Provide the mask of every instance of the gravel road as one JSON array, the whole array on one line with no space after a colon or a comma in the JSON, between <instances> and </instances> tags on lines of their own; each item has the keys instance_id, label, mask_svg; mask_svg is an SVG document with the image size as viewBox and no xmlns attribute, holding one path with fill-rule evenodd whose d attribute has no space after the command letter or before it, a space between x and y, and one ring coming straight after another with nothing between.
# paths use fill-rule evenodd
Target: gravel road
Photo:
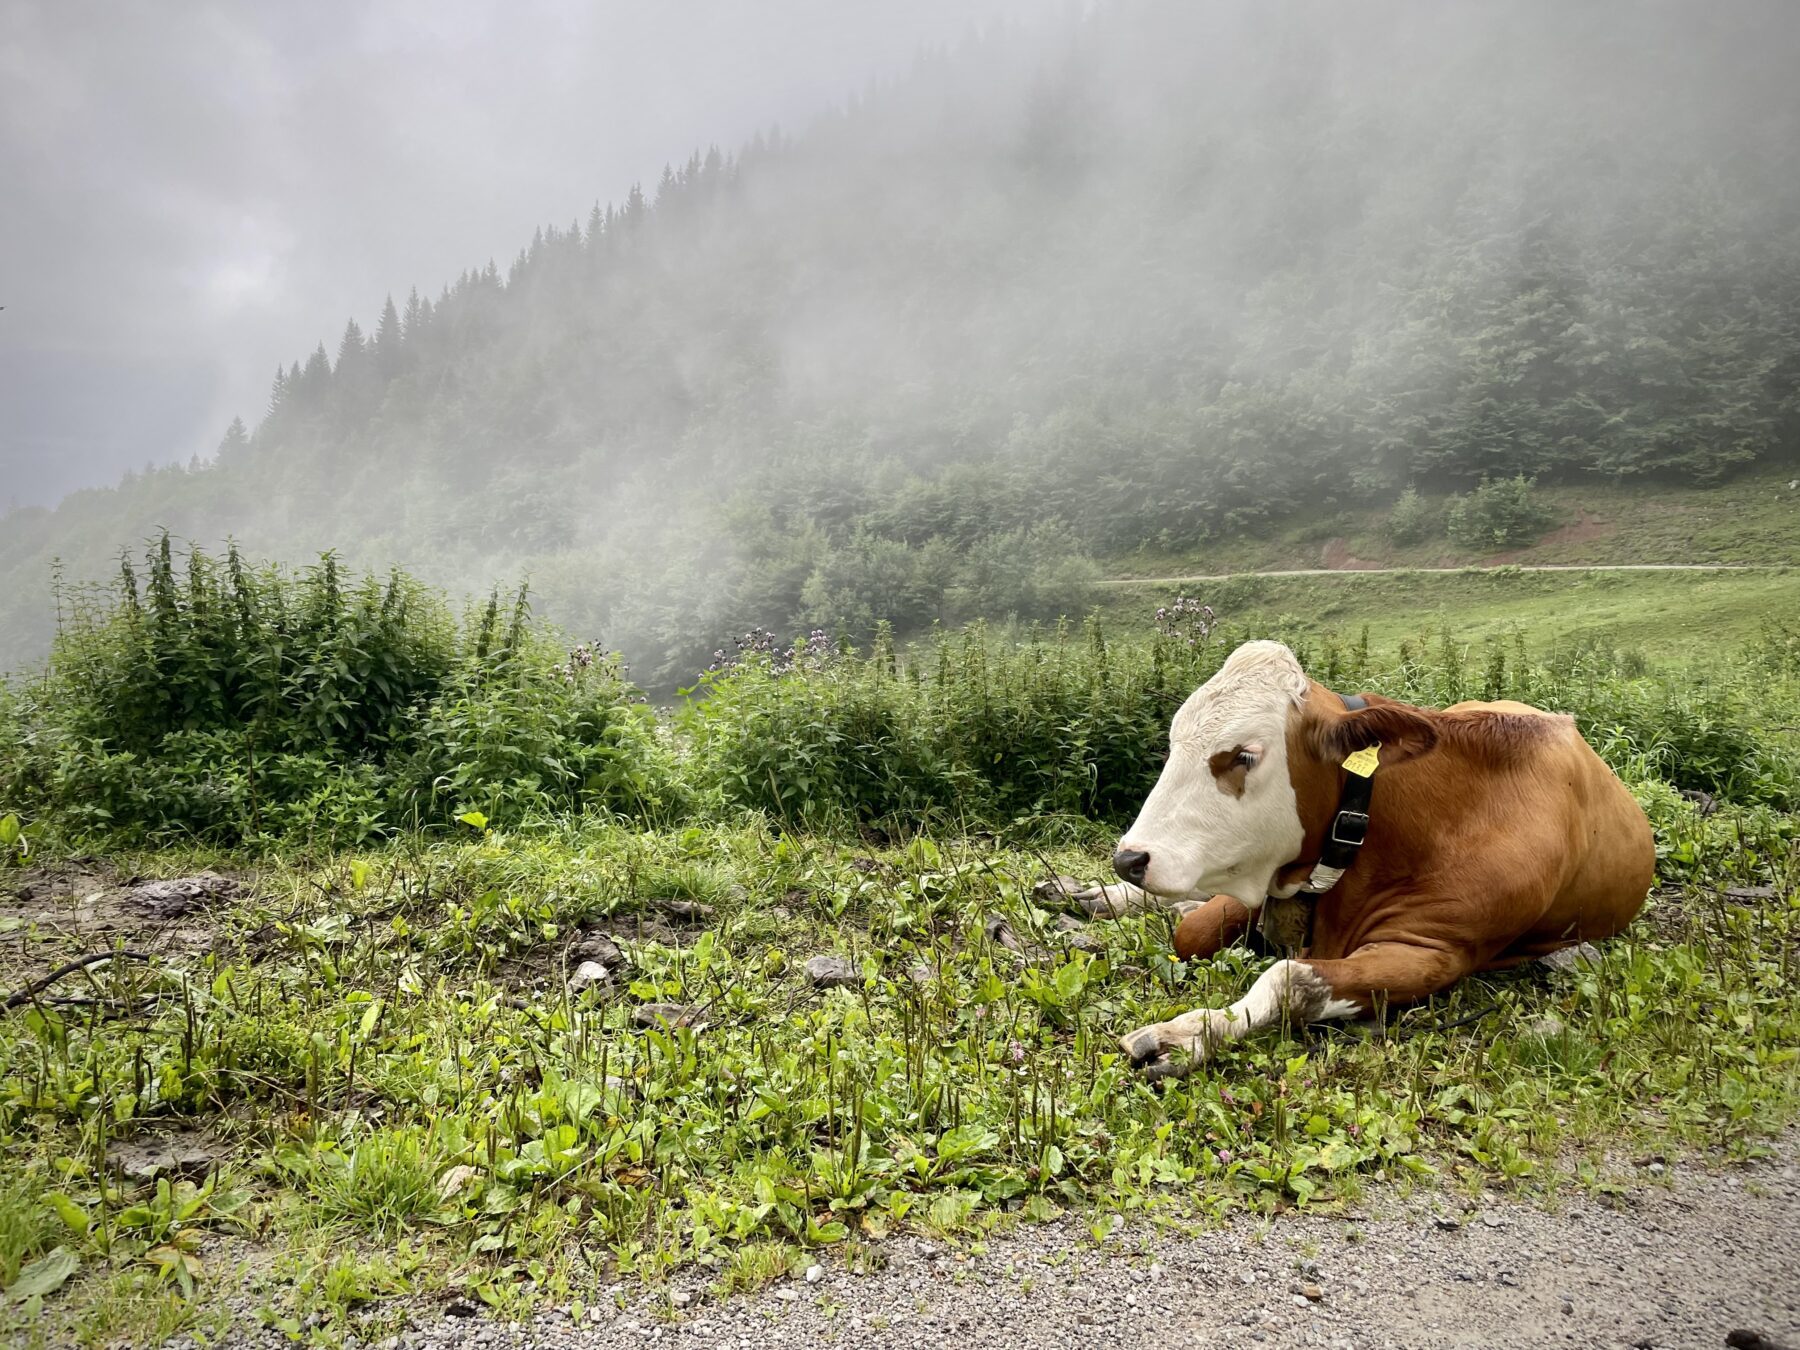
<instances>
[{"instance_id":1,"label":"gravel road","mask_svg":"<svg viewBox=\"0 0 1800 1350\"><path fill-rule=\"evenodd\" d=\"M1569 1190L1555 1213L1489 1195L1465 1208L1441 1189L1408 1197L1375 1189L1350 1217L1286 1214L1270 1222L1244 1217L1197 1237L1127 1231L1103 1253L1095 1251L1083 1225L1067 1220L993 1240L979 1257L908 1238L886 1244L887 1268L862 1276L830 1266L754 1297L716 1301L699 1282L677 1283L674 1297L590 1311L580 1327L559 1313L513 1328L429 1310L417 1329L385 1345L416 1350L593 1350L603 1347L912 1347L1029 1350L1051 1346L1390 1347L1722 1347L1733 1329L1754 1330L1766 1345L1800 1350L1800 1138L1790 1132L1771 1159L1740 1168L1694 1159L1638 1166L1623 1195L1604 1202Z\"/></svg>"},{"instance_id":2,"label":"gravel road","mask_svg":"<svg viewBox=\"0 0 1800 1350\"><path fill-rule=\"evenodd\" d=\"M1641 563L1637 564L1552 564L1443 567L1370 567L1356 566L1270 570L1160 577L1126 577L1105 579L1097 584L1117 587L1227 581L1251 577L1280 578L1354 575L1426 575L1492 571L1535 573L1581 572L1723 572L1788 570L1790 563Z\"/></svg>"}]
</instances>

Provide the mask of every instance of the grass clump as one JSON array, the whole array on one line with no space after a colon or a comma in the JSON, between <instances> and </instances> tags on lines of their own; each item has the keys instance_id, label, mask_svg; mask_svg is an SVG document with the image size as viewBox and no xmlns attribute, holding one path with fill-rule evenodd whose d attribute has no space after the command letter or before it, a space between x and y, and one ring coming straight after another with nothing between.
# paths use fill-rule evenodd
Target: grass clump
<instances>
[{"instance_id":1,"label":"grass clump","mask_svg":"<svg viewBox=\"0 0 1800 1350\"><path fill-rule=\"evenodd\" d=\"M444 1210L440 1173L444 1171L446 1153L433 1129L422 1126L374 1130L346 1146L322 1146L287 1161L287 1166L311 1197L321 1218L346 1221L374 1236L392 1241Z\"/></svg>"},{"instance_id":2,"label":"grass clump","mask_svg":"<svg viewBox=\"0 0 1800 1350\"><path fill-rule=\"evenodd\" d=\"M508 613L496 598L458 623L439 596L396 571L384 579L347 574L331 553L298 573L246 564L233 546L221 562L195 547L180 555L166 534L150 548L144 581L127 559L113 587L63 592L61 628L46 672L9 695L0 711L0 800L56 821L71 834L131 845L189 837L220 845L297 836L341 846L416 824L441 825L470 810L501 821L552 811L654 812L669 789L667 762L646 709L613 660L585 645L570 651L533 626L523 589Z\"/></svg>"}]
</instances>

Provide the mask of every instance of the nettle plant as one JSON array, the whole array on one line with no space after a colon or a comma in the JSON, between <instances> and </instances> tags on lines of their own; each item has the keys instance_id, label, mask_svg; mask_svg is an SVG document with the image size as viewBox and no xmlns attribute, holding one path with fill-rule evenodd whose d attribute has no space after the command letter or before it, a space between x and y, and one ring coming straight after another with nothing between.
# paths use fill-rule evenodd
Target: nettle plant
<instances>
[{"instance_id":1,"label":"nettle plant","mask_svg":"<svg viewBox=\"0 0 1800 1350\"><path fill-rule=\"evenodd\" d=\"M590 642L570 649L533 620L524 587L506 608L497 593L459 621L439 594L396 570L382 577L349 573L330 552L303 570L248 564L233 544L221 561L196 548L180 551L166 534L151 546L142 572L126 557L112 585L61 589L62 622L45 675L10 698L0 759L0 797L79 836L137 845L190 837L225 844L303 837L341 845L415 826L442 827L475 808L500 821L595 808L621 815L662 809L669 792L670 756L621 664Z\"/></svg>"}]
</instances>

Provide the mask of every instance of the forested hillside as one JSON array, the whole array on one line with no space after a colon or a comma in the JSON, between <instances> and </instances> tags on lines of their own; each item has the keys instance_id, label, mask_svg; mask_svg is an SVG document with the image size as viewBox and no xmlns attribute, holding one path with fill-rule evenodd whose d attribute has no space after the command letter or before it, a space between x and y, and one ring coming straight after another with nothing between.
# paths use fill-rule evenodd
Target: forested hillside
<instances>
[{"instance_id":1,"label":"forested hillside","mask_svg":"<svg viewBox=\"0 0 1800 1350\"><path fill-rule=\"evenodd\" d=\"M1081 602L1106 555L1253 529L1307 504L1389 501L1409 484L1440 492L1514 474L1704 483L1795 453L1800 439L1800 117L1775 5L1602 7L1596 6L1283 6L1144 3L974 39L790 135L693 155L653 188L537 235L508 265L484 264L433 295L409 294L276 374L267 411L232 427L214 458L8 517L0 528L0 649L14 666L45 646L52 558L75 580L108 574L119 550L162 526L205 543L232 534L255 556L337 547L359 564L398 563L459 589L527 575L551 618L624 651L649 683L688 678L734 630L916 626L983 613L1046 617Z\"/></svg>"}]
</instances>

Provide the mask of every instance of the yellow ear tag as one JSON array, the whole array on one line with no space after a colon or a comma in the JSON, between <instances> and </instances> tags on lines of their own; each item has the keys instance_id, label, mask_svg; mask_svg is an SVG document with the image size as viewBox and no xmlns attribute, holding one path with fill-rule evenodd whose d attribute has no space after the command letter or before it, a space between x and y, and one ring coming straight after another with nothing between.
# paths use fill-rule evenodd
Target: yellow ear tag
<instances>
[{"instance_id":1,"label":"yellow ear tag","mask_svg":"<svg viewBox=\"0 0 1800 1350\"><path fill-rule=\"evenodd\" d=\"M1380 747L1379 742L1352 753L1342 762L1342 767L1350 773L1366 778L1371 777L1377 767Z\"/></svg>"}]
</instances>

